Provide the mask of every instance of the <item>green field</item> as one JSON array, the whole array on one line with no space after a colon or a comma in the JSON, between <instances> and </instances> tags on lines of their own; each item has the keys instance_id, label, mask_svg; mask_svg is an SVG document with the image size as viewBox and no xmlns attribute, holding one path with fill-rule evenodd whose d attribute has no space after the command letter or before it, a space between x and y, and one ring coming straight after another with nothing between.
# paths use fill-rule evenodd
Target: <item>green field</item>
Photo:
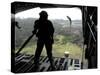
<instances>
[{"instance_id":1,"label":"green field","mask_svg":"<svg viewBox=\"0 0 100 75\"><path fill-rule=\"evenodd\" d=\"M70 36L58 35L57 34L54 38L53 50L52 51L54 57L64 57L64 53L65 51L69 52L70 55L68 56L71 58L77 58L81 59L82 48L78 45L74 43L71 42L74 40L75 36L70 35L72 36ZM20 52L26 54L30 54L34 55L35 54L36 46L36 42L30 41L26 47ZM43 52L42 50L41 56L47 56L46 51L44 46ZM16 48L16 52L18 49L20 48Z\"/></svg>"}]
</instances>

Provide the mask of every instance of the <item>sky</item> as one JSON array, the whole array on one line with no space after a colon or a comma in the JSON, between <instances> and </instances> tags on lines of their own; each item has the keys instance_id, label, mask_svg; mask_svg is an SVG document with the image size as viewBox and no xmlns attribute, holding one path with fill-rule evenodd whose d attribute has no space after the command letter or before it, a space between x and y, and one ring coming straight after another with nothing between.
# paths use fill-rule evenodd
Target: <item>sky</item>
<instances>
[{"instance_id":1,"label":"sky","mask_svg":"<svg viewBox=\"0 0 100 75\"><path fill-rule=\"evenodd\" d=\"M80 9L78 8L49 8L41 9L38 7L36 8L31 9L24 11L20 12L15 15L16 18L22 18L20 19L29 18L39 18L39 13L43 10L47 12L48 14L48 19L61 19L65 20L69 19L65 16L69 16L72 20L81 20L82 18L82 14Z\"/></svg>"}]
</instances>

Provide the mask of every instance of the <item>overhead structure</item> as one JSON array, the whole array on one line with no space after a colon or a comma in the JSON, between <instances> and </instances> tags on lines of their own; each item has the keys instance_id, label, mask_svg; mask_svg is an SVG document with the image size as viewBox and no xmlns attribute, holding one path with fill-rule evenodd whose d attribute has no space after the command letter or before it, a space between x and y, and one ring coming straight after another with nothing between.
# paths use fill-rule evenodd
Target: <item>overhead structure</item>
<instances>
[{"instance_id":1,"label":"overhead structure","mask_svg":"<svg viewBox=\"0 0 100 75\"><path fill-rule=\"evenodd\" d=\"M38 7L43 8L56 8L58 7L63 8L67 8L65 7L69 8L73 7L77 7L82 8L80 6L74 5L68 5L54 4L43 3L39 3L25 2L20 2L16 1L16 2L11 3L11 13L15 14L19 12L20 12L30 9Z\"/></svg>"}]
</instances>

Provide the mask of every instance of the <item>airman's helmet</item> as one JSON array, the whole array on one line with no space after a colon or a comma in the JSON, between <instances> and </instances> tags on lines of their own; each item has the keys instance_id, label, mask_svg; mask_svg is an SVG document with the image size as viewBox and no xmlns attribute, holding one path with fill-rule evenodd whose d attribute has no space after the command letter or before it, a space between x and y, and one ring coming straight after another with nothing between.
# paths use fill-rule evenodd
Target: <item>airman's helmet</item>
<instances>
[{"instance_id":1,"label":"airman's helmet","mask_svg":"<svg viewBox=\"0 0 100 75\"><path fill-rule=\"evenodd\" d=\"M46 11L42 11L38 14L41 16L48 16L47 12Z\"/></svg>"}]
</instances>

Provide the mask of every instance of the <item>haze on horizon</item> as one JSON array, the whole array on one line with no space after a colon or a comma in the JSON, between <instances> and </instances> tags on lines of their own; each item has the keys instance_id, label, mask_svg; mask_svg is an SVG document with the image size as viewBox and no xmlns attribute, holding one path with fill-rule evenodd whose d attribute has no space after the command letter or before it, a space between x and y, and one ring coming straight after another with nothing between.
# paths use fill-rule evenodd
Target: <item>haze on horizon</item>
<instances>
[{"instance_id":1,"label":"haze on horizon","mask_svg":"<svg viewBox=\"0 0 100 75\"><path fill-rule=\"evenodd\" d=\"M39 13L43 10L47 12L48 14L48 19L59 19L68 20L67 16L68 16L73 20L82 20L82 14L80 9L76 8L47 8L41 9L38 7L36 8L31 9L24 11L20 12L16 14L15 13L15 18L19 18L23 19L26 18L39 18Z\"/></svg>"}]
</instances>

